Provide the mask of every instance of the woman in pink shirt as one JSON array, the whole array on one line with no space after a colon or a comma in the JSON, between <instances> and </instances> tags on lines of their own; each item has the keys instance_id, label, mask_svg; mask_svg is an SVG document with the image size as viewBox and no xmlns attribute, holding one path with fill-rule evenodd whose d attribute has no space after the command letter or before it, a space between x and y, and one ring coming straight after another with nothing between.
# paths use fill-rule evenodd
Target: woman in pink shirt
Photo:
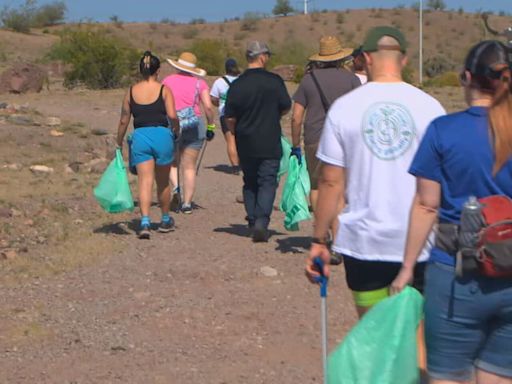
<instances>
[{"instance_id":1,"label":"woman in pink shirt","mask_svg":"<svg viewBox=\"0 0 512 384\"><path fill-rule=\"evenodd\" d=\"M167 77L163 80L163 84L172 90L174 97L176 109L180 118L181 134L179 141L180 156L179 163L182 168L183 180L183 203L180 208L182 212L188 214L192 213L192 199L195 191L197 159L205 139L209 140L213 139L213 132L215 128L213 108L209 93L209 87L201 77L206 76L206 71L197 67L197 59L195 55L184 51L177 60L167 60L178 72ZM170 179L174 187L173 201L174 203L179 193L177 161L171 168ZM201 107L204 112L208 126L208 133L201 115Z\"/></svg>"}]
</instances>

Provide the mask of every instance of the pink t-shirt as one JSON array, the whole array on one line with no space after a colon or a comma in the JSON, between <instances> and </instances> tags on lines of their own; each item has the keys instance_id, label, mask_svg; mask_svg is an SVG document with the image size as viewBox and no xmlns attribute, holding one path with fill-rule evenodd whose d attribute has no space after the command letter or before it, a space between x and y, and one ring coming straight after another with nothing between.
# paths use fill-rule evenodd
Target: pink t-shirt
<instances>
[{"instance_id":1,"label":"pink t-shirt","mask_svg":"<svg viewBox=\"0 0 512 384\"><path fill-rule=\"evenodd\" d=\"M209 93L209 88L205 81L191 75L179 74L174 74L167 77L161 82L172 91L174 98L176 111L178 111L184 108L192 106L194 103L194 98L196 91L197 84L199 81L199 94L195 105L194 106L194 110L197 116L201 116L200 101L200 94L205 90Z\"/></svg>"}]
</instances>

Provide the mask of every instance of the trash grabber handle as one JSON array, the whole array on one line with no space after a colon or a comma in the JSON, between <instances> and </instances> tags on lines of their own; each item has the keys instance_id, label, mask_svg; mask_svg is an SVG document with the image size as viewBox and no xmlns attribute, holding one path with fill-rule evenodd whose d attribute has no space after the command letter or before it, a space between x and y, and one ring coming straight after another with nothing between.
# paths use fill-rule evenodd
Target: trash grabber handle
<instances>
[{"instance_id":1,"label":"trash grabber handle","mask_svg":"<svg viewBox=\"0 0 512 384\"><path fill-rule=\"evenodd\" d=\"M323 298L327 297L328 278L324 274L324 268L325 264L323 260L319 257L316 257L313 261L313 263L320 275L320 276L316 277L315 280L320 286L320 296Z\"/></svg>"},{"instance_id":2,"label":"trash grabber handle","mask_svg":"<svg viewBox=\"0 0 512 384\"><path fill-rule=\"evenodd\" d=\"M201 149L201 150L198 161L196 165L196 176L198 176L201 165L206 149L208 142L206 139L205 141Z\"/></svg>"}]
</instances>

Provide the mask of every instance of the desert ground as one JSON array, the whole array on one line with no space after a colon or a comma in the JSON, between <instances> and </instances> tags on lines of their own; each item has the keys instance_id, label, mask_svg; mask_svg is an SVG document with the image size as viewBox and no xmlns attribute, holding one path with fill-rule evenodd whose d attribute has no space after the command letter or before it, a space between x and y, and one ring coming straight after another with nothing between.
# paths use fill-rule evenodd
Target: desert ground
<instances>
[{"instance_id":1,"label":"desert ground","mask_svg":"<svg viewBox=\"0 0 512 384\"><path fill-rule=\"evenodd\" d=\"M249 383L313 383L321 381L319 298L318 288L307 283L303 271L312 222L303 223L299 232L288 233L283 226L283 214L275 210L271 227L273 235L267 244L252 244L245 226L243 206L234 201L241 192L241 178L228 173L224 142L220 134L208 146L200 172L196 198L197 208L191 216L176 215L177 231L169 234L154 234L150 241L140 241L135 236L137 212L115 215L103 213L92 197L92 190L113 153L115 132L123 90L106 91L68 90L58 87L38 94L1 96L10 107L0 110L0 164L1 242L3 257L0 264L0 383ZM356 320L342 266L336 268L331 279L328 299L330 348L334 348ZM451 110L462 106L462 96L458 89L430 90ZM30 171L32 165L43 165L54 169L51 173ZM284 117L283 126L289 133L289 117ZM55 117L60 119L60 125L54 127ZM154 220L159 217L155 205ZM131 189L136 193L135 178Z\"/></svg>"}]
</instances>

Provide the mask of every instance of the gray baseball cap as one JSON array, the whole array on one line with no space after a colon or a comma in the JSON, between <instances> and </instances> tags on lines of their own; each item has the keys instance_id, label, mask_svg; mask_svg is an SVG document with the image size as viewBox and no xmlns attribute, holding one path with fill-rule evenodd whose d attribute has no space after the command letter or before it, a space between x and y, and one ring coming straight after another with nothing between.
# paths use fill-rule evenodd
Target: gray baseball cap
<instances>
[{"instance_id":1,"label":"gray baseball cap","mask_svg":"<svg viewBox=\"0 0 512 384\"><path fill-rule=\"evenodd\" d=\"M271 52L269 47L266 43L259 41L252 41L247 44L247 48L246 52L247 56L254 57L255 57L261 54L269 54L270 56Z\"/></svg>"}]
</instances>

